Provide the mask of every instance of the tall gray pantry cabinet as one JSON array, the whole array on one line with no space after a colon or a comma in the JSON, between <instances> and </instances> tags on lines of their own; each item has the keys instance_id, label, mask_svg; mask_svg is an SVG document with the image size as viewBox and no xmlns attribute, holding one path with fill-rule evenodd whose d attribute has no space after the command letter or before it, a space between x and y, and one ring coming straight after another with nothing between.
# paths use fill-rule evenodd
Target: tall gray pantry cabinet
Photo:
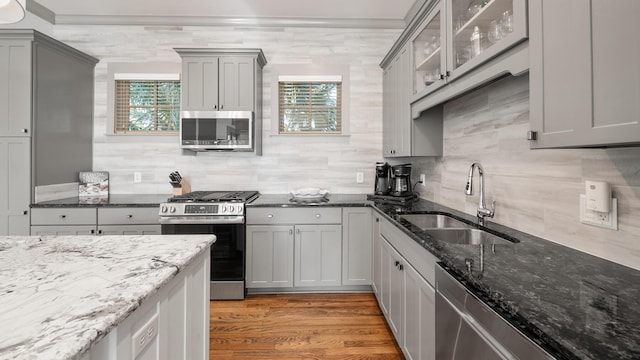
<instances>
[{"instance_id":1,"label":"tall gray pantry cabinet","mask_svg":"<svg viewBox=\"0 0 640 360\"><path fill-rule=\"evenodd\" d=\"M94 67L98 60L34 30L9 29L0 31L0 84L0 235L29 235L29 205L35 198L35 187L77 182L78 172L92 169L93 104L94 84Z\"/></svg>"}]
</instances>

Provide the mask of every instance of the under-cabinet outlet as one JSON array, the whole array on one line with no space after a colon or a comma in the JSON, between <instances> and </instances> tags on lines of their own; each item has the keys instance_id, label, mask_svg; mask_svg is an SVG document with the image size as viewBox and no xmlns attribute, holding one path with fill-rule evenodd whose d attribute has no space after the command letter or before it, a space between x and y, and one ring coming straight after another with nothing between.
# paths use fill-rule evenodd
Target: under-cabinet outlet
<instances>
[{"instance_id":1,"label":"under-cabinet outlet","mask_svg":"<svg viewBox=\"0 0 640 360\"><path fill-rule=\"evenodd\" d=\"M136 358L145 348L147 346L154 340L158 333L158 315L156 314L139 330L133 334L131 341L132 349L132 358Z\"/></svg>"},{"instance_id":2,"label":"under-cabinet outlet","mask_svg":"<svg viewBox=\"0 0 640 360\"><path fill-rule=\"evenodd\" d=\"M142 181L142 176L141 172L134 172L134 178L133 182L136 183L141 183Z\"/></svg>"},{"instance_id":3,"label":"under-cabinet outlet","mask_svg":"<svg viewBox=\"0 0 640 360\"><path fill-rule=\"evenodd\" d=\"M420 181L421 186L425 187L426 185L426 178L425 174L420 174L419 179L419 183Z\"/></svg>"},{"instance_id":4,"label":"under-cabinet outlet","mask_svg":"<svg viewBox=\"0 0 640 360\"><path fill-rule=\"evenodd\" d=\"M364 182L364 173L362 172L357 172L356 175L356 183L360 183L359 184Z\"/></svg>"},{"instance_id":5,"label":"under-cabinet outlet","mask_svg":"<svg viewBox=\"0 0 640 360\"><path fill-rule=\"evenodd\" d=\"M618 230L617 209L617 199L612 197L611 202L610 212L603 212L587 209L586 202L586 196L582 194L580 196L580 221L585 224L601 227L614 230Z\"/></svg>"}]
</instances>

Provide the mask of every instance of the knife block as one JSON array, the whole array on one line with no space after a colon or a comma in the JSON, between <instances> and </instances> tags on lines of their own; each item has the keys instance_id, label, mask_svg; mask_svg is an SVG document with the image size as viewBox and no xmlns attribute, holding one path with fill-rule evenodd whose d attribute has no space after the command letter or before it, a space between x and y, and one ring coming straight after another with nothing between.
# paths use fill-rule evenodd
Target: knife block
<instances>
[{"instance_id":1,"label":"knife block","mask_svg":"<svg viewBox=\"0 0 640 360\"><path fill-rule=\"evenodd\" d=\"M189 182L184 178L182 178L180 182L180 187L177 187L173 188L172 194L175 196L179 195L183 195L188 193L192 191L191 190Z\"/></svg>"}]
</instances>

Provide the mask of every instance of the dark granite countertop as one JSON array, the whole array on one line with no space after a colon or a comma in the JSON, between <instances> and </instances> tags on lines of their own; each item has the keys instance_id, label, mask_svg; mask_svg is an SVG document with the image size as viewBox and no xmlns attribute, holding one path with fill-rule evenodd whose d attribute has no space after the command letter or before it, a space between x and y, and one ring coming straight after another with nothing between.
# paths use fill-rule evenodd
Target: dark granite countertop
<instances>
[{"instance_id":1,"label":"dark granite countertop","mask_svg":"<svg viewBox=\"0 0 640 360\"><path fill-rule=\"evenodd\" d=\"M367 201L367 196L364 194L328 194L325 199L297 200L293 200L289 194L261 194L259 198L247 205L249 207L303 207L314 206L337 207L355 207L370 206L371 202Z\"/></svg>"},{"instance_id":2,"label":"dark granite countertop","mask_svg":"<svg viewBox=\"0 0 640 360\"><path fill-rule=\"evenodd\" d=\"M489 232L520 241L512 244L485 245L481 254L479 245L459 245L442 242L433 238L398 215L409 213L438 213L447 214L469 223L476 224L476 217L421 199L406 206L380 204L365 200L367 195L330 195L328 202L318 205L339 207L352 206L372 206L395 224L420 245L440 259L443 266L473 293L557 359L640 359L640 271L633 269L527 234L491 222L480 228ZM309 206L290 202L288 195L263 195L248 206L267 207L284 207ZM466 259L473 259L474 265L471 271L467 270Z\"/></svg>"},{"instance_id":3,"label":"dark granite countertop","mask_svg":"<svg viewBox=\"0 0 640 360\"><path fill-rule=\"evenodd\" d=\"M68 207L159 207L160 203L164 202L169 198L173 196L169 194L112 194L104 198L87 198L73 197L56 200L47 201L31 204L31 208L45 208Z\"/></svg>"}]
</instances>

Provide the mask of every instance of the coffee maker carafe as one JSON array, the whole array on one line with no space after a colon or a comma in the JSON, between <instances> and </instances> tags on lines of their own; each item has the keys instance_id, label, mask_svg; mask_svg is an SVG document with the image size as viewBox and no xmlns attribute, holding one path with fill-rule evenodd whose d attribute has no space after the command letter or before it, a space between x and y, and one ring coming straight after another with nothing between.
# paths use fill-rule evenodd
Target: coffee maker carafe
<instances>
[{"instance_id":1,"label":"coffee maker carafe","mask_svg":"<svg viewBox=\"0 0 640 360\"><path fill-rule=\"evenodd\" d=\"M391 196L401 197L412 196L411 177L411 164L403 164L401 165L395 165L391 167L392 171L392 179Z\"/></svg>"},{"instance_id":2,"label":"coffee maker carafe","mask_svg":"<svg viewBox=\"0 0 640 360\"><path fill-rule=\"evenodd\" d=\"M390 193L391 187L391 177L389 164L385 162L376 162L375 184L374 191L375 195L386 195Z\"/></svg>"}]
</instances>

